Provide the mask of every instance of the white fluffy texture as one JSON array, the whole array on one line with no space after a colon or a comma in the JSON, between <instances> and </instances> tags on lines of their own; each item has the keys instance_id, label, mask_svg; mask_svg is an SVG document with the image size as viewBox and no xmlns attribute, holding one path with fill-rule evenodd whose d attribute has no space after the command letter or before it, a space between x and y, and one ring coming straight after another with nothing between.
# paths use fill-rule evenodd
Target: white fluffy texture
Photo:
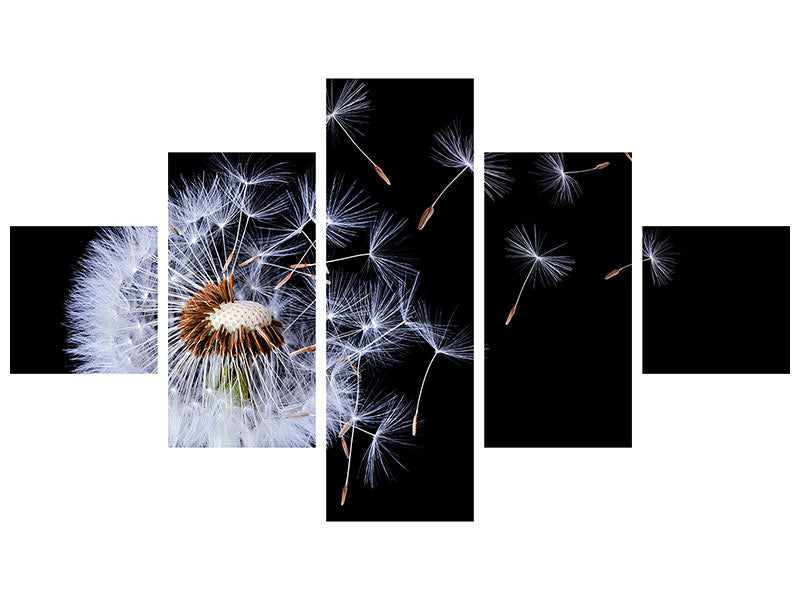
<instances>
[{"instance_id":1,"label":"white fluffy texture","mask_svg":"<svg viewBox=\"0 0 800 600\"><path fill-rule=\"evenodd\" d=\"M283 165L268 166L254 160L238 162L222 155L211 160L218 167L173 189L170 197L169 298L169 445L175 447L292 447L313 445L315 429L315 375L313 351L292 353L314 344L314 269L291 269L289 265L314 261L313 227L314 197L312 176L293 177ZM178 333L179 314L185 302L204 286L219 279L227 261L227 274L234 273L234 304L245 311L237 316L233 308L226 311L229 323L250 326L272 317L282 322L286 344L267 355L222 357L213 353L208 358L199 358L190 353ZM280 287L276 287L290 273L294 275Z\"/></svg>"},{"instance_id":2,"label":"white fluffy texture","mask_svg":"<svg viewBox=\"0 0 800 600\"><path fill-rule=\"evenodd\" d=\"M671 282L677 263L677 253L669 239L661 235L660 231L656 229L643 229L643 260L649 263L651 278L654 285L663 286Z\"/></svg>"},{"instance_id":3,"label":"white fluffy texture","mask_svg":"<svg viewBox=\"0 0 800 600\"><path fill-rule=\"evenodd\" d=\"M75 373L155 373L157 368L157 227L117 227L102 229L79 263L77 274L65 307L68 336L68 354L77 364Z\"/></svg>"},{"instance_id":4,"label":"white fluffy texture","mask_svg":"<svg viewBox=\"0 0 800 600\"><path fill-rule=\"evenodd\" d=\"M534 162L533 171L540 189L544 192L552 192L552 202L558 205L571 205L581 192L581 188L578 182L569 174L565 172L564 157L562 153L544 153L537 156Z\"/></svg>"},{"instance_id":5,"label":"white fluffy texture","mask_svg":"<svg viewBox=\"0 0 800 600\"><path fill-rule=\"evenodd\" d=\"M531 235L524 226L517 226L511 229L506 238L506 248L508 257L519 265L520 269L529 271L528 279L533 287L540 285L555 285L561 282L572 270L575 263L574 259L566 255L558 255L553 253L565 247L566 242L547 249L543 246L547 237L534 224Z\"/></svg>"},{"instance_id":6,"label":"white fluffy texture","mask_svg":"<svg viewBox=\"0 0 800 600\"><path fill-rule=\"evenodd\" d=\"M473 151L473 135L463 135L461 128L461 122L457 119L446 126L434 136L434 147L432 153L432 157L436 162L445 167L462 169L467 168L474 172Z\"/></svg>"},{"instance_id":7,"label":"white fluffy texture","mask_svg":"<svg viewBox=\"0 0 800 600\"><path fill-rule=\"evenodd\" d=\"M361 128L366 122L371 106L367 93L367 89L365 84L356 80L346 80L337 94L333 88L333 81L329 82L326 99L326 126L330 126L334 122L339 124L343 129L352 135L360 132Z\"/></svg>"},{"instance_id":8,"label":"white fluffy texture","mask_svg":"<svg viewBox=\"0 0 800 600\"><path fill-rule=\"evenodd\" d=\"M512 185L514 181L510 165L508 164L507 155L496 153L484 153L484 194L487 200L495 201L501 199L510 192Z\"/></svg>"}]
</instances>

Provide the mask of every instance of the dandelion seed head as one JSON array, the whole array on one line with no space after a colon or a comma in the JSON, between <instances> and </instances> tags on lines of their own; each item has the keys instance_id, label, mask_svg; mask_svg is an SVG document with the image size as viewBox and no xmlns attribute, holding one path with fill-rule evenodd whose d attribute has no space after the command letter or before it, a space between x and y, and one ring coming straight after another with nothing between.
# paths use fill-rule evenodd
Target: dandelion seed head
<instances>
[{"instance_id":1,"label":"dandelion seed head","mask_svg":"<svg viewBox=\"0 0 800 600\"><path fill-rule=\"evenodd\" d=\"M244 165L222 155L212 161L218 172L203 174L174 186L170 195L169 330L170 446L302 446L314 443L314 379L313 352L292 353L314 344L314 283L306 272L295 272L283 286L276 285L293 272L286 263L314 260L313 232L313 183L309 176L291 177L285 166L274 167L255 160Z\"/></svg>"},{"instance_id":2,"label":"dandelion seed head","mask_svg":"<svg viewBox=\"0 0 800 600\"><path fill-rule=\"evenodd\" d=\"M369 234L369 262L379 276L389 285L401 283L412 276L414 272L411 261L408 257L407 245L409 225L406 219L382 212L374 221Z\"/></svg>"},{"instance_id":3,"label":"dandelion seed head","mask_svg":"<svg viewBox=\"0 0 800 600\"><path fill-rule=\"evenodd\" d=\"M402 396L383 390L374 393L365 400L364 408L360 416L360 422L373 425L375 429L363 460L364 481L373 488L382 480L393 480L395 470L406 470L398 454L406 447L412 445L408 437L408 425L412 412L411 407Z\"/></svg>"},{"instance_id":4,"label":"dandelion seed head","mask_svg":"<svg viewBox=\"0 0 800 600\"><path fill-rule=\"evenodd\" d=\"M330 127L333 123L337 123L351 134L360 133L363 126L366 122L371 108L366 85L358 80L346 80L338 94L333 91L333 81L329 82L326 99L326 125Z\"/></svg>"},{"instance_id":5,"label":"dandelion seed head","mask_svg":"<svg viewBox=\"0 0 800 600\"><path fill-rule=\"evenodd\" d=\"M359 232L366 231L374 221L375 212L368 202L368 198L364 191L352 183L347 184L341 174L335 174L328 196L328 200L326 208L326 233L328 242L343 249Z\"/></svg>"},{"instance_id":6,"label":"dandelion seed head","mask_svg":"<svg viewBox=\"0 0 800 600\"><path fill-rule=\"evenodd\" d=\"M434 352L456 360L472 360L474 354L472 332L471 327L459 327L455 325L455 312L445 318L441 312L432 311L427 305L420 302L417 307L417 318L413 325L414 329L430 347Z\"/></svg>"},{"instance_id":7,"label":"dandelion seed head","mask_svg":"<svg viewBox=\"0 0 800 600\"><path fill-rule=\"evenodd\" d=\"M454 120L434 135L434 144L431 157L439 164L446 167L462 169L467 167L470 171L474 171L473 147L473 135L463 135L460 120Z\"/></svg>"},{"instance_id":8,"label":"dandelion seed head","mask_svg":"<svg viewBox=\"0 0 800 600\"><path fill-rule=\"evenodd\" d=\"M643 258L648 262L652 281L654 285L661 286L665 285L671 281L677 264L677 253L673 245L667 237L663 236L659 230L655 229L643 229Z\"/></svg>"},{"instance_id":9,"label":"dandelion seed head","mask_svg":"<svg viewBox=\"0 0 800 600\"><path fill-rule=\"evenodd\" d=\"M563 254L555 254L566 245L564 244L545 248L546 235L534 226L529 230L523 226L516 226L511 229L506 237L506 249L508 258L519 265L521 270L531 271L530 281L532 286L543 285L558 285L572 270L575 262L573 258Z\"/></svg>"},{"instance_id":10,"label":"dandelion seed head","mask_svg":"<svg viewBox=\"0 0 800 600\"><path fill-rule=\"evenodd\" d=\"M510 190L514 180L505 154L495 153L484 153L484 194L490 201L495 201L505 196Z\"/></svg>"},{"instance_id":11,"label":"dandelion seed head","mask_svg":"<svg viewBox=\"0 0 800 600\"><path fill-rule=\"evenodd\" d=\"M540 189L544 192L551 193L553 202L558 205L571 205L581 192L581 187L573 177L565 172L563 153L544 153L538 155L533 164L533 172Z\"/></svg>"},{"instance_id":12,"label":"dandelion seed head","mask_svg":"<svg viewBox=\"0 0 800 600\"><path fill-rule=\"evenodd\" d=\"M102 229L79 262L77 273L66 303L67 353L76 364L75 373L155 373L157 366L157 229L153 227L115 227Z\"/></svg>"}]
</instances>

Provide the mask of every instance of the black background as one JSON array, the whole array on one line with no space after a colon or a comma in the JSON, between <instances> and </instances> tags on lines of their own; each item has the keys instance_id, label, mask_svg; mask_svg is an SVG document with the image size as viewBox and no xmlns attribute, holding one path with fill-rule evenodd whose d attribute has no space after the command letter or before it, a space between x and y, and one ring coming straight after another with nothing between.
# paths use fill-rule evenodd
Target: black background
<instances>
[{"instance_id":1,"label":"black background","mask_svg":"<svg viewBox=\"0 0 800 600\"><path fill-rule=\"evenodd\" d=\"M11 338L10 373L71 373L76 365L69 361L66 351L65 303L80 259L99 232L100 227L10 227L10 330Z\"/></svg>"},{"instance_id":2,"label":"black background","mask_svg":"<svg viewBox=\"0 0 800 600\"><path fill-rule=\"evenodd\" d=\"M372 166L340 132L334 142L328 133L327 174L329 187L336 172L344 173L347 181L357 180L377 205L409 219L409 253L419 258L421 297L430 305L446 311L457 308L457 323L463 326L473 324L473 173L465 172L436 205L436 212L422 232L415 230L421 214L459 170L440 166L430 158L434 134L456 117L461 117L463 133L473 132L473 80L367 80L373 110L363 136L355 139L392 181L389 187L376 175ZM407 471L395 471L395 481L384 481L372 489L351 476L346 504L340 507L340 498L347 462L339 444L327 450L327 520L473 520L473 363L455 363L441 356L436 359L428 377L420 411L421 424L416 447L402 453ZM422 345L401 364L381 371L381 381L414 401L432 351ZM343 252L329 245L329 258ZM353 455L353 469L360 465L360 453ZM334 91L341 89L342 80L335 80Z\"/></svg>"},{"instance_id":3,"label":"black background","mask_svg":"<svg viewBox=\"0 0 800 600\"><path fill-rule=\"evenodd\" d=\"M565 153L565 170L586 169L608 160L612 164L604 170L574 175L584 191L571 206L553 206L550 193L541 193L531 172L536 154L507 154L515 182L505 198L494 201L486 200L485 249L485 320L486 342L485 413L485 446L490 447L631 447L631 283L630 269L605 282L604 276L613 269L630 263L631 215L631 163L623 153L607 154ZM558 286L532 288L528 282L511 325L504 324L526 274L516 269L507 258L504 237L514 225L535 226L547 235L545 249L567 242L563 253L575 259L573 270Z\"/></svg>"},{"instance_id":4,"label":"black background","mask_svg":"<svg viewBox=\"0 0 800 600\"><path fill-rule=\"evenodd\" d=\"M789 373L789 262L790 236L788 227L657 227L661 234L669 238L678 254L673 280L664 287L653 286L646 264L643 275L643 373Z\"/></svg>"}]
</instances>

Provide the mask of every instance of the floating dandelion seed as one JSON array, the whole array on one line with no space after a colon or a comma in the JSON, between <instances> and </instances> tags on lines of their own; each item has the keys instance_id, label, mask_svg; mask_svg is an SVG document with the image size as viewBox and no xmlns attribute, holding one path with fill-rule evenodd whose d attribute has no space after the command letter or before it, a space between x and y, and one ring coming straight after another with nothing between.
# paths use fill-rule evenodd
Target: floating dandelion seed
<instances>
[{"instance_id":1,"label":"floating dandelion seed","mask_svg":"<svg viewBox=\"0 0 800 600\"><path fill-rule=\"evenodd\" d=\"M515 303L508 315L505 324L509 324L514 316L526 285L529 280L534 288L538 285L557 285L571 272L575 261L569 256L552 254L567 244L563 243L544 251L545 234L540 233L534 224L531 236L525 228L521 226L514 227L506 237L507 255L514 262L518 263L523 271L527 268L527 274L523 282Z\"/></svg>"},{"instance_id":2,"label":"floating dandelion seed","mask_svg":"<svg viewBox=\"0 0 800 600\"><path fill-rule=\"evenodd\" d=\"M425 384L434 361L439 355L456 360L471 360L473 355L472 333L470 328L459 328L454 325L452 316L445 322L439 315L431 316L427 307L421 304L417 311L420 320L414 323L414 328L434 352L423 376L412 421L412 435L417 436L419 410Z\"/></svg>"},{"instance_id":3,"label":"floating dandelion seed","mask_svg":"<svg viewBox=\"0 0 800 600\"><path fill-rule=\"evenodd\" d=\"M677 253L668 238L661 238L659 230L643 230L643 253L642 264L649 263L651 276L654 285L664 286L671 281L677 261L676 259ZM606 280L611 279L627 268L631 267L631 263L611 271L603 278Z\"/></svg>"},{"instance_id":4,"label":"floating dandelion seed","mask_svg":"<svg viewBox=\"0 0 800 600\"><path fill-rule=\"evenodd\" d=\"M326 269L332 264L362 259L366 269L371 270L389 285L400 283L413 274L412 262L403 252L405 242L407 238L407 220L385 212L370 221L368 232L368 245L363 251L343 256L334 256L327 261ZM313 261L290 265L298 269L317 266ZM337 238L341 234L335 234L333 238Z\"/></svg>"},{"instance_id":5,"label":"floating dandelion seed","mask_svg":"<svg viewBox=\"0 0 800 600\"><path fill-rule=\"evenodd\" d=\"M677 264L677 254L672 243L666 237L662 237L660 233L657 229L645 229L643 232L643 262L649 262L651 277L654 284L661 286L665 285L671 281L674 270Z\"/></svg>"},{"instance_id":6,"label":"floating dandelion seed","mask_svg":"<svg viewBox=\"0 0 800 600\"><path fill-rule=\"evenodd\" d=\"M484 192L486 197L490 200L495 201L504 196L510 191L513 180L510 167L505 154L495 153L484 153Z\"/></svg>"},{"instance_id":7,"label":"floating dandelion seed","mask_svg":"<svg viewBox=\"0 0 800 600\"><path fill-rule=\"evenodd\" d=\"M68 355L77 363L75 373L155 373L157 369L157 229L153 227L115 227L102 229L80 261L74 283L66 303L66 312Z\"/></svg>"},{"instance_id":8,"label":"floating dandelion seed","mask_svg":"<svg viewBox=\"0 0 800 600\"><path fill-rule=\"evenodd\" d=\"M368 202L368 198L362 190L356 187L355 183L346 184L341 174L335 174L329 194L326 210L326 238L329 243L341 248L346 246L358 232L367 229L374 220L375 212Z\"/></svg>"},{"instance_id":9,"label":"floating dandelion seed","mask_svg":"<svg viewBox=\"0 0 800 600\"><path fill-rule=\"evenodd\" d=\"M292 178L285 165L266 166L262 163L235 163L227 156L215 156L212 161L218 168L172 188L169 204L170 235L169 244L169 442L171 446L310 446L314 440L314 312L315 294L313 273L300 272L283 264L313 260L315 245L312 237L314 208L313 179L308 175Z\"/></svg>"},{"instance_id":10,"label":"floating dandelion seed","mask_svg":"<svg viewBox=\"0 0 800 600\"><path fill-rule=\"evenodd\" d=\"M432 203L422 214L418 224L418 230L422 230L433 215L436 204L453 183L466 171L474 171L473 152L473 135L464 136L461 131L461 124L459 120L455 120L448 125L434 136L434 147L432 153L432 158L443 167L460 169L456 175L444 188Z\"/></svg>"},{"instance_id":11,"label":"floating dandelion seed","mask_svg":"<svg viewBox=\"0 0 800 600\"><path fill-rule=\"evenodd\" d=\"M571 205L581 192L581 187L573 175L602 170L610 166L609 162L599 163L593 167L579 170L565 171L563 153L544 153L539 155L534 162L534 168L533 172L542 191L552 193L554 203L561 205Z\"/></svg>"},{"instance_id":12,"label":"floating dandelion seed","mask_svg":"<svg viewBox=\"0 0 800 600\"><path fill-rule=\"evenodd\" d=\"M353 136L360 133L360 128L366 123L370 105L365 84L356 80L346 80L338 96L334 94L332 81L330 84L326 100L326 126L333 129L333 124L336 124L349 140L372 165L378 175L386 184L390 186L390 181L384 172L366 153L356 142Z\"/></svg>"}]
</instances>

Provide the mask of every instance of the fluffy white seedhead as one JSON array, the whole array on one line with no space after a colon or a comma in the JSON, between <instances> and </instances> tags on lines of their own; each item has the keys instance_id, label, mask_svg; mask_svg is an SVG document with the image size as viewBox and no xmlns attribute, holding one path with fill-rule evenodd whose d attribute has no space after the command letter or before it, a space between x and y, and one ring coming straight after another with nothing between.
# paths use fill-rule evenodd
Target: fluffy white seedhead
<instances>
[{"instance_id":1,"label":"fluffy white seedhead","mask_svg":"<svg viewBox=\"0 0 800 600\"><path fill-rule=\"evenodd\" d=\"M511 169L505 154L493 153L484 153L484 193L486 198L492 201L495 201L505 196L510 190L514 180L511 173Z\"/></svg>"},{"instance_id":2,"label":"fluffy white seedhead","mask_svg":"<svg viewBox=\"0 0 800 600\"><path fill-rule=\"evenodd\" d=\"M543 285L555 285L561 282L572 270L575 260L569 256L554 253L566 246L566 242L547 249L545 247L546 234L540 232L534 224L530 232L523 226L517 226L511 229L506 237L506 245L507 257L518 264L521 270L531 271L530 279L532 286Z\"/></svg>"},{"instance_id":3,"label":"fluffy white seedhead","mask_svg":"<svg viewBox=\"0 0 800 600\"><path fill-rule=\"evenodd\" d=\"M354 360L359 358L374 366L388 365L401 359L415 337L411 323L407 318L407 305L414 293L405 286L388 286L382 282L340 273L336 273L332 278L327 294L328 348L329 357L339 353L350 357Z\"/></svg>"},{"instance_id":4,"label":"fluffy white seedhead","mask_svg":"<svg viewBox=\"0 0 800 600\"><path fill-rule=\"evenodd\" d=\"M436 162L445 167L462 169L467 167L470 171L474 171L473 150L473 135L463 135L460 120L455 120L434 135L434 144L432 152L432 157Z\"/></svg>"},{"instance_id":5,"label":"fluffy white seedhead","mask_svg":"<svg viewBox=\"0 0 800 600\"><path fill-rule=\"evenodd\" d=\"M332 128L336 123L351 135L359 133L361 128L366 122L371 107L367 91L366 85L358 80L346 80L338 94L333 91L333 81L329 82L326 99L326 125Z\"/></svg>"},{"instance_id":6,"label":"fluffy white seedhead","mask_svg":"<svg viewBox=\"0 0 800 600\"><path fill-rule=\"evenodd\" d=\"M580 186L574 178L565 172L563 153L544 153L537 156L533 165L533 173L541 190L552 194L552 199L555 204L562 205L571 205L581 192Z\"/></svg>"},{"instance_id":7,"label":"fluffy white seedhead","mask_svg":"<svg viewBox=\"0 0 800 600\"><path fill-rule=\"evenodd\" d=\"M381 213L375 220L369 232L369 264L382 279L391 286L404 282L415 274L409 254L407 245L409 225L406 219L387 213Z\"/></svg>"},{"instance_id":8,"label":"fluffy white seedhead","mask_svg":"<svg viewBox=\"0 0 800 600\"><path fill-rule=\"evenodd\" d=\"M420 302L416 310L417 319L413 324L413 328L436 353L446 356L455 360L472 360L474 355L473 339L471 327L460 327L456 325L455 312L445 319L440 312L432 311L428 306Z\"/></svg>"},{"instance_id":9,"label":"fluffy white seedhead","mask_svg":"<svg viewBox=\"0 0 800 600\"><path fill-rule=\"evenodd\" d=\"M75 373L155 373L157 369L157 229L153 227L115 227L102 229L96 239L92 241L79 263L74 283L65 306L65 314L68 333L68 354L76 362Z\"/></svg>"},{"instance_id":10,"label":"fluffy white seedhead","mask_svg":"<svg viewBox=\"0 0 800 600\"><path fill-rule=\"evenodd\" d=\"M354 183L345 183L344 177L337 173L334 177L328 196L328 200L326 208L326 234L328 242L340 248L345 247L356 235L367 230L374 221L375 211L368 202L368 197L365 192Z\"/></svg>"},{"instance_id":11,"label":"fluffy white seedhead","mask_svg":"<svg viewBox=\"0 0 800 600\"><path fill-rule=\"evenodd\" d=\"M408 425L412 417L412 406L401 396L384 390L372 393L364 399L364 405L358 416L357 423L363 423L372 428L374 432L369 442L369 446L362 462L365 482L374 488L381 480L392 480L395 470L405 470L400 454L403 449L413 445L408 435Z\"/></svg>"},{"instance_id":12,"label":"fluffy white seedhead","mask_svg":"<svg viewBox=\"0 0 800 600\"><path fill-rule=\"evenodd\" d=\"M286 183L290 174L285 163L269 163L266 158L250 156L234 159L226 155L221 154L210 157L210 162L227 178L244 185L269 186Z\"/></svg>"},{"instance_id":13,"label":"fluffy white seedhead","mask_svg":"<svg viewBox=\"0 0 800 600\"><path fill-rule=\"evenodd\" d=\"M313 177L288 173L286 168L250 161L246 167L220 155L211 162L217 167L173 188L169 202L170 235L169 240L169 442L171 446L308 446L314 443L314 314L315 292L314 269L297 265L314 263L313 218L314 210Z\"/></svg>"},{"instance_id":14,"label":"fluffy white seedhead","mask_svg":"<svg viewBox=\"0 0 800 600\"><path fill-rule=\"evenodd\" d=\"M643 229L643 260L649 264L649 268L653 284L660 286L665 285L671 281L677 264L677 253L674 248L673 244L656 229Z\"/></svg>"}]
</instances>

